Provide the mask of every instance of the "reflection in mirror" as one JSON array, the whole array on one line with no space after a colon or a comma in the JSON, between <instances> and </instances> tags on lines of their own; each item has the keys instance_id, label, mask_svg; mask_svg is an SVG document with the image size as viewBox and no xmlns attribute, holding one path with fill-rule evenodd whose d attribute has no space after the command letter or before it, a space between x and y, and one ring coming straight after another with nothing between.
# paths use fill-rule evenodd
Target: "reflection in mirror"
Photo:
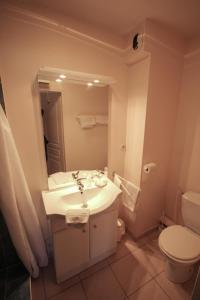
<instances>
[{"instance_id":1,"label":"reflection in mirror","mask_svg":"<svg viewBox=\"0 0 200 300\"><path fill-rule=\"evenodd\" d=\"M95 169L102 170L107 166L108 124L108 84L103 82L102 78L90 77L86 74L71 72L70 74L66 72L40 70L38 77L41 107L41 115L43 126L44 146L48 173L49 175L60 171L85 170Z\"/></svg>"},{"instance_id":2,"label":"reflection in mirror","mask_svg":"<svg viewBox=\"0 0 200 300\"><path fill-rule=\"evenodd\" d=\"M0 104L4 110L5 114L6 113L5 108L4 98L3 94L3 90L1 81L1 77L0 80Z\"/></svg>"},{"instance_id":3,"label":"reflection in mirror","mask_svg":"<svg viewBox=\"0 0 200 300\"><path fill-rule=\"evenodd\" d=\"M52 91L40 91L41 110L41 114L43 123L43 132L44 142L45 154L47 165L48 175L58 171L66 171L65 161L65 157L64 148L65 150L64 141L64 134L62 116L62 110L61 93Z\"/></svg>"}]
</instances>

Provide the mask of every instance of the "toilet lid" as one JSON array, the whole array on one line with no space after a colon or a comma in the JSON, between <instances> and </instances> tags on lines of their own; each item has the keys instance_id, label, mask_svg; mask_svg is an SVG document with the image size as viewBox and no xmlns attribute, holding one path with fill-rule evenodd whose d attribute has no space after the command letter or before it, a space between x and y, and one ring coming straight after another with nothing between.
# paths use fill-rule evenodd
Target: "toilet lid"
<instances>
[{"instance_id":1,"label":"toilet lid","mask_svg":"<svg viewBox=\"0 0 200 300\"><path fill-rule=\"evenodd\" d=\"M184 260L192 260L199 257L200 255L200 238L199 236L188 229L182 226L178 225L172 225L174 226L169 226L169 227L162 231L159 237L159 244L163 251L167 253L171 256L177 259Z\"/></svg>"}]
</instances>

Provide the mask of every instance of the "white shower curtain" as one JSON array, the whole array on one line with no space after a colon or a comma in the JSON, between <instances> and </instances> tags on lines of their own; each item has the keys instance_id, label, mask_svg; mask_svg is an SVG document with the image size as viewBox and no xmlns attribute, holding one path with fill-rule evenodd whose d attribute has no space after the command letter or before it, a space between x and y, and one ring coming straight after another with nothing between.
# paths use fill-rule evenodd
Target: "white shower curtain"
<instances>
[{"instance_id":1,"label":"white shower curtain","mask_svg":"<svg viewBox=\"0 0 200 300\"><path fill-rule=\"evenodd\" d=\"M10 235L17 252L22 262L33 277L37 277L39 274L39 266L46 266L48 263L48 259L44 241L39 222L31 197L24 174L20 160L9 124L1 105L0 106L0 208L7 224Z\"/></svg>"}]
</instances>

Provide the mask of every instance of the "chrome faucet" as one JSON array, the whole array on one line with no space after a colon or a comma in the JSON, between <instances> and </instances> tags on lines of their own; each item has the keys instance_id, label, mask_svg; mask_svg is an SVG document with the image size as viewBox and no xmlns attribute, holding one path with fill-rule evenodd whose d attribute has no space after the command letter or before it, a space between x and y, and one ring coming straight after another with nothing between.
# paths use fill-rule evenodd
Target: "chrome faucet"
<instances>
[{"instance_id":1,"label":"chrome faucet","mask_svg":"<svg viewBox=\"0 0 200 300\"><path fill-rule=\"evenodd\" d=\"M82 200L83 202L82 206L83 208L87 208L88 207L86 195L82 192L84 192L84 186L82 182L81 181L82 179L86 179L84 178L79 178L78 180L77 178L77 182L79 189L79 190L82 196Z\"/></svg>"},{"instance_id":2,"label":"chrome faucet","mask_svg":"<svg viewBox=\"0 0 200 300\"><path fill-rule=\"evenodd\" d=\"M80 171L79 170L76 172L72 173L72 175L73 179L77 179Z\"/></svg>"},{"instance_id":3,"label":"chrome faucet","mask_svg":"<svg viewBox=\"0 0 200 300\"><path fill-rule=\"evenodd\" d=\"M80 181L85 178L80 178L76 180L77 182L78 187L81 194L83 194L84 188L84 186L82 182Z\"/></svg>"},{"instance_id":4,"label":"chrome faucet","mask_svg":"<svg viewBox=\"0 0 200 300\"><path fill-rule=\"evenodd\" d=\"M84 194L83 195L84 189L84 185L81 180L86 179L87 178L79 178L75 181L77 181L77 184L80 192L82 196L83 203L82 207L85 208L87 208L88 207L87 200Z\"/></svg>"}]
</instances>

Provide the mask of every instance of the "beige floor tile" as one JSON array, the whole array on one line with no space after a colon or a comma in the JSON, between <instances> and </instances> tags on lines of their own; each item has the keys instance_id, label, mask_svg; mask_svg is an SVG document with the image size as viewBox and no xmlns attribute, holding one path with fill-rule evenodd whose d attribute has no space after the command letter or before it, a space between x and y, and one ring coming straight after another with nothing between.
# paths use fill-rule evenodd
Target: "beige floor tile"
<instances>
[{"instance_id":1,"label":"beige floor tile","mask_svg":"<svg viewBox=\"0 0 200 300\"><path fill-rule=\"evenodd\" d=\"M109 266L97 272L91 276L86 279L82 281L84 289L86 293L87 297L88 300L121 300L125 298L125 296L119 284L115 278Z\"/></svg>"},{"instance_id":2,"label":"beige floor tile","mask_svg":"<svg viewBox=\"0 0 200 300\"><path fill-rule=\"evenodd\" d=\"M125 242L126 247L128 248L129 252L134 251L141 248L143 246L148 242L147 238L145 237L140 238L136 240L135 241L131 235L128 235L128 237L126 241Z\"/></svg>"},{"instance_id":3,"label":"beige floor tile","mask_svg":"<svg viewBox=\"0 0 200 300\"><path fill-rule=\"evenodd\" d=\"M134 251L141 247L145 244L146 244L147 240L143 238L136 241L134 241L132 237L127 233L126 233L124 237L122 239L118 244L117 250L116 253L108 258L108 263L110 264L127 255L131 253L131 251Z\"/></svg>"},{"instance_id":4,"label":"beige floor tile","mask_svg":"<svg viewBox=\"0 0 200 300\"><path fill-rule=\"evenodd\" d=\"M149 241L148 244L149 245L153 247L156 251L161 251L159 247L158 240L159 239L153 239Z\"/></svg>"},{"instance_id":5,"label":"beige floor tile","mask_svg":"<svg viewBox=\"0 0 200 300\"><path fill-rule=\"evenodd\" d=\"M118 279L126 294L129 295L135 291L142 286L152 278L143 265L142 265L135 259L130 255L123 258L112 264L111 263L111 267L117 279Z\"/></svg>"},{"instance_id":6,"label":"beige floor tile","mask_svg":"<svg viewBox=\"0 0 200 300\"><path fill-rule=\"evenodd\" d=\"M157 240L158 240L159 234L160 236L160 231L157 229L156 229L152 231L146 235L144 236L146 237L148 241Z\"/></svg>"},{"instance_id":7,"label":"beige floor tile","mask_svg":"<svg viewBox=\"0 0 200 300\"><path fill-rule=\"evenodd\" d=\"M152 280L146 284L138 290L127 299L131 300L151 300L169 300L169 298L165 293L154 280ZM175 298L174 300L176 300Z\"/></svg>"},{"instance_id":8,"label":"beige floor tile","mask_svg":"<svg viewBox=\"0 0 200 300\"><path fill-rule=\"evenodd\" d=\"M132 252L132 254L148 271L152 276L155 276L162 272L164 270L165 262L165 258L163 254L157 249L152 245L150 244L151 243L147 244L140 249L134 252Z\"/></svg>"},{"instance_id":9,"label":"beige floor tile","mask_svg":"<svg viewBox=\"0 0 200 300\"><path fill-rule=\"evenodd\" d=\"M108 266L108 264L107 260L103 260L96 264L83 271L79 274L80 279L84 279L90 276L96 272Z\"/></svg>"},{"instance_id":10,"label":"beige floor tile","mask_svg":"<svg viewBox=\"0 0 200 300\"><path fill-rule=\"evenodd\" d=\"M165 272L162 272L161 274L156 277L155 278L156 281L160 286L168 295L172 300L189 300L191 295L194 284L194 279L182 284L177 284L173 283L166 278Z\"/></svg>"},{"instance_id":11,"label":"beige floor tile","mask_svg":"<svg viewBox=\"0 0 200 300\"><path fill-rule=\"evenodd\" d=\"M31 286L32 300L44 300L45 298L44 286L43 284L42 273L39 278L36 279L32 279L31 282Z\"/></svg>"},{"instance_id":12,"label":"beige floor tile","mask_svg":"<svg viewBox=\"0 0 200 300\"><path fill-rule=\"evenodd\" d=\"M160 249L158 245L158 240L160 233L161 232L157 229L156 229L152 231L148 234L143 237L143 239L146 239L146 244L144 245L147 245L151 247L156 251L160 251Z\"/></svg>"},{"instance_id":13,"label":"beige floor tile","mask_svg":"<svg viewBox=\"0 0 200 300\"><path fill-rule=\"evenodd\" d=\"M124 240L119 243L118 244L117 250L116 253L115 253L107 258L108 263L110 264L129 254L131 253L129 251L125 244Z\"/></svg>"},{"instance_id":14,"label":"beige floor tile","mask_svg":"<svg viewBox=\"0 0 200 300\"><path fill-rule=\"evenodd\" d=\"M53 296L57 294L80 281L79 276L75 276L70 279L65 281L65 282L58 284L56 282L55 274L54 269L52 264L51 263L48 267L43 269L44 279L44 284L46 296L48 298Z\"/></svg>"},{"instance_id":15,"label":"beige floor tile","mask_svg":"<svg viewBox=\"0 0 200 300\"><path fill-rule=\"evenodd\" d=\"M71 287L65 291L57 295L50 299L53 300L87 300L84 293L83 289L80 283Z\"/></svg>"}]
</instances>

